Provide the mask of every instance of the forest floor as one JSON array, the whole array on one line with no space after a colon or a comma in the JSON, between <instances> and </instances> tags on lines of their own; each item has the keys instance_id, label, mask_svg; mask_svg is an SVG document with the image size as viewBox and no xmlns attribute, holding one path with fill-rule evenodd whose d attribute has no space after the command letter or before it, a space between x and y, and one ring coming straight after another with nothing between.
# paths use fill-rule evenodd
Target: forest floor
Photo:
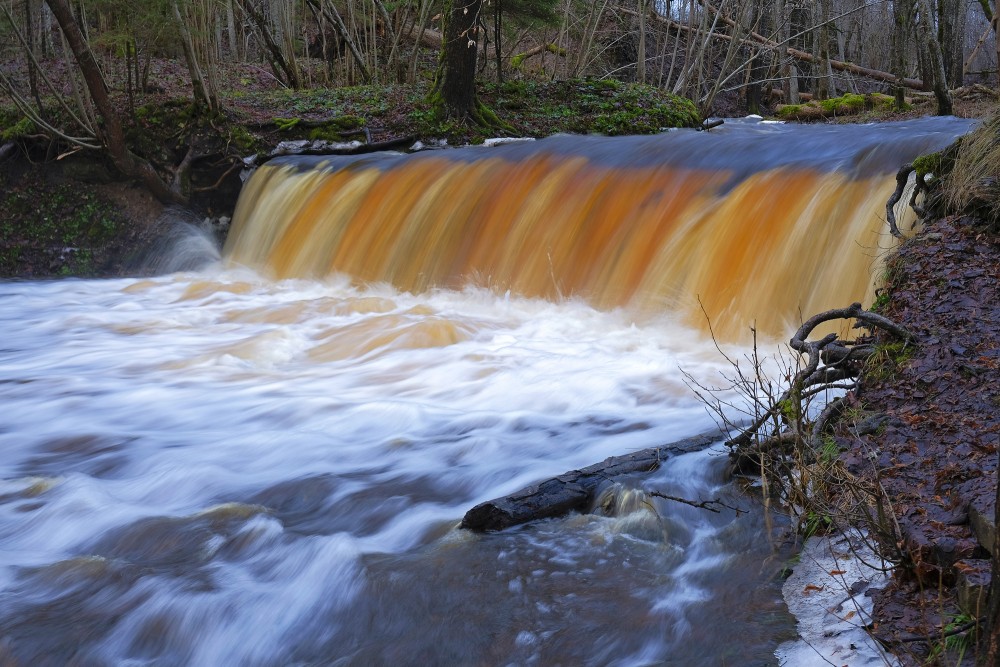
<instances>
[{"instance_id":1,"label":"forest floor","mask_svg":"<svg viewBox=\"0 0 1000 667\"><path fill-rule=\"evenodd\" d=\"M989 581L990 555L983 545L992 543L1000 436L1000 276L1000 237L973 218L954 216L927 223L898 250L889 265L883 314L920 336L918 346L888 348L879 364L869 367L843 421L839 441L849 471L881 486L896 520L881 526L882 551L898 562L890 586L875 594L874 635L907 664L927 664L928 658L949 658L941 664L961 664L961 653L971 660L976 652L972 619L985 611L985 588Z\"/></svg>"},{"instance_id":2,"label":"forest floor","mask_svg":"<svg viewBox=\"0 0 1000 667\"><path fill-rule=\"evenodd\" d=\"M194 160L190 176L193 208L199 218L231 216L242 184L239 176L245 158L263 163L282 142L323 145L318 150L366 151L367 145L391 142L396 149L406 149L419 142L432 147L478 143L492 136L542 137L557 133L652 134L668 128L697 126L700 120L693 103L653 87L606 80L518 81L480 86L480 98L501 117L506 126L488 130L438 119L428 103L428 85L381 85L293 90L280 87L258 67L242 66L225 73L230 88L220 94L222 110L212 117L192 117L186 69L170 61L156 61L151 92L129 96L116 86L114 95L133 151L151 161L169 182L190 149L205 157ZM96 152L75 151L52 144L6 98L0 97L0 277L43 278L47 277L120 275L136 271L136 259L158 234L165 211L138 186L119 180L107 158ZM60 62L47 68L56 82L67 77ZM0 62L7 75L16 78L24 69ZM50 121L62 111L53 101L48 107Z\"/></svg>"}]
</instances>

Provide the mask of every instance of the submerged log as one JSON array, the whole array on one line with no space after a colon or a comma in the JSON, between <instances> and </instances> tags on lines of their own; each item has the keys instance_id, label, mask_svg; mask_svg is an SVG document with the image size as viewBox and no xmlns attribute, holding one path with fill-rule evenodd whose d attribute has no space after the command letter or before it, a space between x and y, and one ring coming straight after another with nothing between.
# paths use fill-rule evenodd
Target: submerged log
<instances>
[{"instance_id":1,"label":"submerged log","mask_svg":"<svg viewBox=\"0 0 1000 667\"><path fill-rule=\"evenodd\" d=\"M703 434L664 445L614 457L579 470L574 470L525 488L506 496L479 504L468 511L461 522L460 528L476 531L495 531L536 520L562 515L575 510L586 510L593 501L602 483L613 477L626 474L651 472L657 469L662 461L674 456L702 449L722 439L725 435L720 431L714 430Z\"/></svg>"}]
</instances>

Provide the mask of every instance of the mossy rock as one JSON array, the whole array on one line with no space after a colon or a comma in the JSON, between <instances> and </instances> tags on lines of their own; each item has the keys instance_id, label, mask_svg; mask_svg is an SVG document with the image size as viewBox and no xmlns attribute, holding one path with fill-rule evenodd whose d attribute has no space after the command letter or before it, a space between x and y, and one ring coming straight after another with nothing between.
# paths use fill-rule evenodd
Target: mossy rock
<instances>
[{"instance_id":1,"label":"mossy rock","mask_svg":"<svg viewBox=\"0 0 1000 667\"><path fill-rule=\"evenodd\" d=\"M877 93L868 94L846 94L839 97L822 100L815 100L800 104L780 105L775 110L775 116L781 119L806 122L826 119L884 112L888 112L894 109L894 97Z\"/></svg>"}]
</instances>

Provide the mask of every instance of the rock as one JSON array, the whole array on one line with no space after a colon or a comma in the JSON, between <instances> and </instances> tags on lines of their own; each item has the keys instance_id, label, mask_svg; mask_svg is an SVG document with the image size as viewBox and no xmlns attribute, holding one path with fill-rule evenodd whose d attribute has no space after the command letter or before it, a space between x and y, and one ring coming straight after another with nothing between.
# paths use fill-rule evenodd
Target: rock
<instances>
[{"instance_id":1,"label":"rock","mask_svg":"<svg viewBox=\"0 0 1000 667\"><path fill-rule=\"evenodd\" d=\"M959 607L963 612L975 618L979 618L987 613L987 596L991 579L991 561L984 559L968 559L954 563L957 574L957 599Z\"/></svg>"},{"instance_id":2,"label":"rock","mask_svg":"<svg viewBox=\"0 0 1000 667\"><path fill-rule=\"evenodd\" d=\"M531 137L499 137L497 138L489 138L484 140L482 145L485 147L492 147L510 144L532 142L536 140Z\"/></svg>"},{"instance_id":3,"label":"rock","mask_svg":"<svg viewBox=\"0 0 1000 667\"><path fill-rule=\"evenodd\" d=\"M992 509L986 512L982 507L977 507L977 503L971 503L969 509L969 520L975 534L980 544L992 554L996 535L996 528Z\"/></svg>"}]
</instances>

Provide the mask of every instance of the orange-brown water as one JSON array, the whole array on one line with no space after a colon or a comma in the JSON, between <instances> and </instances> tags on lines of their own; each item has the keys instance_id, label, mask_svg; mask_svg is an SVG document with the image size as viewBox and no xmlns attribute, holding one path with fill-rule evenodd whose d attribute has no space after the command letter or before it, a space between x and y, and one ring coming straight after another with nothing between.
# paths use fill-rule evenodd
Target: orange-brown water
<instances>
[{"instance_id":1,"label":"orange-brown water","mask_svg":"<svg viewBox=\"0 0 1000 667\"><path fill-rule=\"evenodd\" d=\"M746 132L676 133L651 139L574 137L525 146L355 159L289 159L257 171L241 203L228 258L276 276L321 277L277 281L237 266L116 280L0 281L0 664L328 665L770 665L796 630L782 599L780 570L790 557L784 527L728 480L722 447L671 458L654 474L619 479L594 510L493 534L471 534L456 527L466 509L551 476L715 428L715 421L686 382L710 386L732 370L713 341L679 320L699 319L698 296L719 323L775 313L795 319L796 305L831 296L848 301L868 288L867 245L852 229L877 231L881 198L897 162L952 140L955 119L867 128L743 128ZM205 245L187 242L164 266L190 267ZM730 508L715 514L670 498L719 499ZM738 419L745 398L722 390L726 414ZM845 635L836 636L826 655L844 664ZM739 343L722 346L732 359L752 351ZM351 282L391 281L419 293ZM494 289L426 289L472 282ZM866 278L855 287L844 282L859 269Z\"/></svg>"},{"instance_id":2,"label":"orange-brown water","mask_svg":"<svg viewBox=\"0 0 1000 667\"><path fill-rule=\"evenodd\" d=\"M276 278L319 278L341 272L362 283L387 282L400 289L414 292L472 284L519 295L554 300L576 296L601 309L624 307L635 311L635 317L673 311L690 324L706 326L706 313L716 333L732 339L755 322L759 332L780 335L816 311L871 300L886 250L893 245L884 224L884 205L894 185L891 172L869 169L868 173L784 165L747 165L743 154L739 172L644 159L632 164L579 154L541 150L508 154L499 150L469 149L404 158L315 165L307 170L294 160L263 166L245 188L226 249L229 262L250 266Z\"/></svg>"}]
</instances>

